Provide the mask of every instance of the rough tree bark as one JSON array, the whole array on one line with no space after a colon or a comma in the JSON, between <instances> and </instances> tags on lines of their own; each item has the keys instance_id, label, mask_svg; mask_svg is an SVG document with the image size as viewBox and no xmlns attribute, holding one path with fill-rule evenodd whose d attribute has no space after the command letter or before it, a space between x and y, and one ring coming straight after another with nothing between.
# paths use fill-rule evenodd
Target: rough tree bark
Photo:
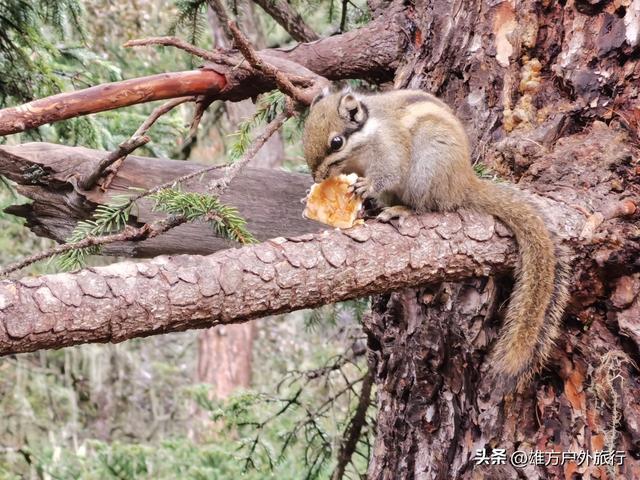
<instances>
[{"instance_id":1,"label":"rough tree bark","mask_svg":"<svg viewBox=\"0 0 640 480\"><path fill-rule=\"evenodd\" d=\"M515 247L508 231L488 216L452 213L444 215L436 214L412 217L401 229L375 222L344 231L336 230L288 238L276 238L260 244L220 251L208 256L160 256L143 263L125 262L67 273L0 281L0 355L89 342L117 342L140 336L247 321L254 318L365 296L377 292L388 292L414 285L502 272L513 266ZM572 213L560 204L550 206L561 217ZM574 228L580 228L570 215L567 223Z\"/></svg>"},{"instance_id":2,"label":"rough tree bark","mask_svg":"<svg viewBox=\"0 0 640 480\"><path fill-rule=\"evenodd\" d=\"M367 323L371 347L377 358L378 417L376 442L368 479L503 479L640 478L640 385L637 368L640 343L640 268L638 215L608 220L603 212L624 199L638 203L640 167L638 161L638 106L640 1L440 1L415 2L411 43L396 74L395 86L420 88L439 95L454 106L467 125L477 157L515 181L586 214L590 239L573 250L579 255L574 268L572 305L566 317L565 330L549 368L524 392L503 400L492 396L483 382L484 360L499 327L500 307L507 295L503 279L475 280L377 296L373 315ZM608 467L568 460L557 466L510 465L509 457L515 450L537 450L549 452L617 450L625 453L624 465ZM506 465L475 465L476 449L485 449L488 457L493 449L506 449ZM590 200L580 199L582 192L589 192Z\"/></svg>"},{"instance_id":3,"label":"rough tree bark","mask_svg":"<svg viewBox=\"0 0 640 480\"><path fill-rule=\"evenodd\" d=\"M0 292L0 340L5 352L60 346L81 341L107 341L240 319L372 293L388 292L375 298L373 315L366 321L370 350L377 360L376 379L378 406L377 436L368 479L520 478L640 478L640 384L637 367L640 362L640 265L638 129L640 114L638 107L640 0L568 1L423 0L396 8L399 2L370 0L375 19L370 27L270 54L284 56L332 79L355 76L385 80L395 70L395 86L422 88L446 99L466 122L474 147L474 157L546 199L541 209L574 256L572 298L563 334L548 369L525 391L501 400L483 384L484 360L500 326L500 308L507 296L510 282L502 276L485 278L513 264L513 245L495 229L485 238L487 220L470 220L457 215L421 217L417 237L375 224L348 232L298 238L222 252L197 263L188 257L154 260L149 264L3 283ZM607 467L567 460L561 465L475 465L476 449L506 449L507 459L515 450L555 452L619 450L625 453L625 465ZM211 286L193 270L231 259L231 271ZM141 308L119 287L128 280L142 293L160 295ZM102 322L84 325L73 320L87 318L102 306ZM62 322L55 322L61 315L44 309L61 308L62 302L73 314ZM484 250L501 247L499 262L482 257ZM367 230L371 235L361 244L349 235ZM257 89L253 87L228 91L228 99ZM258 248L269 248L271 262L257 255ZM341 254L322 246L335 241ZM432 285L417 290L411 287L422 282Z\"/></svg>"}]
</instances>

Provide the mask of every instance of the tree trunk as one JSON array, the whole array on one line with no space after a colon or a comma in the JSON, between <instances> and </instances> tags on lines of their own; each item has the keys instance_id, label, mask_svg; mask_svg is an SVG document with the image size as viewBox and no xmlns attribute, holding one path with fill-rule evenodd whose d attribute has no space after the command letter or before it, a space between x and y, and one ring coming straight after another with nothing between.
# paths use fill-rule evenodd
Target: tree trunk
<instances>
[{"instance_id":1,"label":"tree trunk","mask_svg":"<svg viewBox=\"0 0 640 480\"><path fill-rule=\"evenodd\" d=\"M198 381L212 385L211 396L220 399L228 398L236 389L247 389L251 386L253 345L256 327L254 322L213 327L200 332L198 339L198 366L197 373ZM284 147L280 132L270 137L250 163L253 167L264 168L279 166L284 156ZM235 132L241 122L253 116L257 110L251 98L227 104L225 108L230 132ZM246 1L239 5L243 10L240 26L244 32L251 32L252 36L251 40L254 47L260 49L265 47L262 33L255 18L251 2ZM220 20L211 7L207 11L215 47L229 47L229 40L220 24Z\"/></svg>"},{"instance_id":2,"label":"tree trunk","mask_svg":"<svg viewBox=\"0 0 640 480\"><path fill-rule=\"evenodd\" d=\"M507 278L480 279L402 291L374 298L374 314L366 323L370 347L377 359L376 381L378 396L377 438L369 471L369 479L504 479L640 478L640 384L638 373L640 338L640 275L638 215L606 221L606 213L628 202L632 214L640 192L637 132L640 111L638 104L640 1L499 2L430 0L415 3L412 40L396 75L395 86L421 88L440 96L455 108L465 122L475 148L473 156L517 182L582 212L587 219L582 235L590 239L574 250L585 256L574 265L573 300L550 365L526 391L502 399L484 381L487 354L499 330L501 307L507 298L511 281ZM598 457L582 462L568 454L555 463L552 452L604 451L622 451L624 465L607 465ZM546 452L541 459L529 456L522 466L519 451L530 452ZM477 455L483 452L498 465L482 464ZM619 238L626 238L630 249L614 246ZM585 203L577 199L587 190L593 199Z\"/></svg>"},{"instance_id":3,"label":"tree trunk","mask_svg":"<svg viewBox=\"0 0 640 480\"><path fill-rule=\"evenodd\" d=\"M275 240L198 259L184 257L155 259L147 264L131 264L0 284L0 351L6 353L95 341L118 341L135 336L241 321L272 313L376 293L373 314L365 323L372 355L376 358L375 381L379 408L376 439L368 477L372 479L640 478L640 385L637 366L640 362L640 210L640 165L638 161L640 0L497 1L449 0L409 2L369 0L374 20L362 29L285 50L268 50L269 57L298 62L331 79L356 78L384 81L395 71L395 86L419 88L436 94L453 106L466 125L474 148L472 157L544 198L540 211L573 254L572 302L565 317L564 331L547 369L523 392L501 399L484 381L486 355L501 325L500 314L511 283L508 277L493 277L513 265L513 245L499 225L464 213L422 216L403 230L375 223L353 230ZM2 146L0 167L30 187L22 187L40 200L22 211L37 219L43 210L54 214L64 200L81 212L97 193L77 190L72 173L82 169L81 162L67 155L65 163L53 162L49 155L27 163ZM237 195L243 216L260 211L255 221L261 232L311 227L312 223L283 225L273 221L278 204L293 223L296 213L292 206L308 179L269 172L260 186L282 197L265 208L269 195ZM221 98L241 99L271 87L273 82L256 83L256 74L209 65L231 85ZM11 132L58 119L28 108L0 111ZM121 171L121 186L131 182L126 169L168 167L174 164L157 161L146 164L130 156ZM623 454L624 465L607 465L599 451ZM247 170L240 191L256 183L256 170ZM533 455L523 463L516 450ZM182 240L170 246L185 249ZM589 451L589 460L576 456Z\"/></svg>"},{"instance_id":4,"label":"tree trunk","mask_svg":"<svg viewBox=\"0 0 640 480\"><path fill-rule=\"evenodd\" d=\"M212 396L219 399L224 399L228 397L237 389L246 389L251 386L253 342L255 334L255 325L252 321L247 323L223 325L203 330L198 336L198 367L197 372L198 382L212 384Z\"/></svg>"}]
</instances>

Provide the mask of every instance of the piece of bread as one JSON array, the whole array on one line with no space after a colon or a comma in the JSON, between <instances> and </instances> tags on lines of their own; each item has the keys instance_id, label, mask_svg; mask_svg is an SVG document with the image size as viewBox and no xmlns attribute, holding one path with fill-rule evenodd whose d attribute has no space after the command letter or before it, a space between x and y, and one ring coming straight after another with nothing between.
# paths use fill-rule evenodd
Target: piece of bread
<instances>
[{"instance_id":1,"label":"piece of bread","mask_svg":"<svg viewBox=\"0 0 640 480\"><path fill-rule=\"evenodd\" d=\"M329 178L318 184L312 185L303 214L306 218L314 220L339 228L349 228L358 223L363 223L359 220L359 216L362 206L362 198L348 192L348 187L354 183L358 178L356 174L345 175L345 173L337 176Z\"/></svg>"}]
</instances>

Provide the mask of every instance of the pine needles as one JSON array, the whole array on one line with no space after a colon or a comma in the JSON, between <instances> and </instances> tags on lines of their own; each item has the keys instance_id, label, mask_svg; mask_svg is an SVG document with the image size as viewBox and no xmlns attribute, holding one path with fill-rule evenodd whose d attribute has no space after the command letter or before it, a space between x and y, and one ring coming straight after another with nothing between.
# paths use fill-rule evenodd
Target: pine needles
<instances>
[{"instance_id":1,"label":"pine needles","mask_svg":"<svg viewBox=\"0 0 640 480\"><path fill-rule=\"evenodd\" d=\"M111 201L106 205L98 205L95 211L92 219L79 222L67 240L68 243L75 243L90 237L95 237L117 232L123 229L127 224L133 204L128 195L118 195L111 198ZM101 246L96 246L74 249L58 256L57 263L60 269L68 271L75 270L83 267L86 263L87 258L91 255L98 255L101 251Z\"/></svg>"},{"instance_id":2,"label":"pine needles","mask_svg":"<svg viewBox=\"0 0 640 480\"><path fill-rule=\"evenodd\" d=\"M5 103L7 98L30 99L42 92L54 92L60 88L59 81L50 69L46 59L57 55L58 49L48 38L43 27L52 27L57 33L71 28L82 37L83 28L80 19L82 12L82 5L76 0L39 0L35 1L15 0L1 0L0 5L0 69L3 73L0 83L0 103ZM33 54L37 50L39 54Z\"/></svg>"},{"instance_id":3,"label":"pine needles","mask_svg":"<svg viewBox=\"0 0 640 480\"><path fill-rule=\"evenodd\" d=\"M178 29L187 29L187 40L193 45L197 45L207 28L205 13L207 5L207 0L179 0L175 3L178 10L178 16L169 29L169 35L175 35Z\"/></svg>"},{"instance_id":4,"label":"pine needles","mask_svg":"<svg viewBox=\"0 0 640 480\"><path fill-rule=\"evenodd\" d=\"M246 229L246 222L239 214L236 208L224 204L215 196L194 192L183 192L174 188L166 188L147 196L155 202L154 211L162 212L182 220L175 223L194 222L198 221L210 224L215 234L223 238L245 244L256 243L256 238ZM133 198L128 195L120 195L112 197L109 203L97 207L92 218L79 222L67 240L68 243L76 243L91 237L99 237L123 231L129 221L131 210L136 200L145 195L143 194ZM92 245L85 247L72 249L58 256L57 261L59 268L66 271L75 270L84 267L89 256L101 254L101 245Z\"/></svg>"},{"instance_id":5,"label":"pine needles","mask_svg":"<svg viewBox=\"0 0 640 480\"><path fill-rule=\"evenodd\" d=\"M272 121L285 107L286 95L278 90L274 90L265 94L261 97L257 107L256 112L253 116L239 125L239 130L232 134L237 139L230 148L228 154L230 161L234 162L241 158L246 152L252 141L251 132L255 131L257 127Z\"/></svg>"},{"instance_id":6,"label":"pine needles","mask_svg":"<svg viewBox=\"0 0 640 480\"><path fill-rule=\"evenodd\" d=\"M174 189L164 189L150 196L156 203L154 210L178 216L184 216L189 222L198 221L203 221L210 224L218 236L244 244L255 243L256 239L246 228L246 222L239 214L236 208L223 204L217 197L195 192L184 192Z\"/></svg>"},{"instance_id":7,"label":"pine needles","mask_svg":"<svg viewBox=\"0 0 640 480\"><path fill-rule=\"evenodd\" d=\"M307 317L305 315L305 330L312 332L316 331L323 326L336 326L343 316L351 319L358 323L361 322L365 312L369 310L370 306L369 297L357 299L327 305L311 310Z\"/></svg>"}]
</instances>

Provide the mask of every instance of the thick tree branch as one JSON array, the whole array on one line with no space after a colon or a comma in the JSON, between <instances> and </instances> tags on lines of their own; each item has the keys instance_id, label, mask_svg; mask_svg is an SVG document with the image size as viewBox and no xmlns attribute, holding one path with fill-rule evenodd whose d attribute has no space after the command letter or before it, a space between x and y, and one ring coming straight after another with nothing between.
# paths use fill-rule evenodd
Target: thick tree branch
<instances>
[{"instance_id":1,"label":"thick tree branch","mask_svg":"<svg viewBox=\"0 0 640 480\"><path fill-rule=\"evenodd\" d=\"M17 182L20 193L32 199L32 203L10 207L7 211L25 217L30 228L37 234L63 241L78 221L87 218L95 205L107 203L110 196L130 192L131 187L149 189L185 175L193 175L185 189L204 192L211 179L220 177L221 171L201 176L200 172L205 166L187 162L129 156L108 192L98 190L84 191L77 188L75 180L104 157L104 152L43 143L0 147L0 173ZM626 159L636 155L622 141L627 137L625 133L597 122L589 131L564 142L558 149L538 159L537 172L551 172L549 165L556 165L559 158L577 158L562 174L562 182L545 177L543 194L570 208L570 213L545 206L541 208L555 229L575 231L577 221L581 226L575 236L582 236L587 242L603 228L609 228L612 238L635 238L631 224L640 201L631 194L638 186L629 180L629 193L618 193L600 180L610 173L593 174L605 165L614 165L633 176L634 166L625 166ZM222 198L223 202L237 207L248 222L248 229L260 240L281 236L289 237L320 230L320 224L302 218L300 201L311 184L310 176L279 171L247 168ZM105 253L129 256L152 256L164 253L191 253L208 254L231 245L213 236L205 225L188 224L157 238L133 244L113 244L105 247ZM137 226L158 220L149 205L142 202L136 212ZM607 241L599 246L603 251L614 252L623 264L633 250L624 251ZM575 190L566 186L567 179L578 184L592 185L577 196Z\"/></svg>"},{"instance_id":2,"label":"thick tree branch","mask_svg":"<svg viewBox=\"0 0 640 480\"><path fill-rule=\"evenodd\" d=\"M73 249L85 248L90 246L105 245L118 242L128 242L154 238L190 221L185 215L164 218L150 224L146 223L136 229L128 226L122 232L97 237L91 236L74 243L69 243L35 254L4 268L0 268L0 277L25 267L33 263ZM233 180L256 154L264 144L284 123L292 113L291 107L287 105L287 110L281 113L265 126L264 130L253 142L241 159L226 167L223 177L212 181L208 188L214 196L220 196L225 192ZM146 197L165 188L170 188L198 175L218 169L223 166L208 166L197 172L174 178L172 181L164 183L131 198L123 209ZM129 142L139 139L148 139L148 137L137 137L133 136ZM103 165L104 160L98 164Z\"/></svg>"},{"instance_id":3,"label":"thick tree branch","mask_svg":"<svg viewBox=\"0 0 640 480\"><path fill-rule=\"evenodd\" d=\"M236 46L243 56L255 70L259 71L269 78L273 79L278 87L281 91L302 104L310 104L315 95L307 93L293 85L289 77L283 72L261 59L251 45L249 41L234 22L229 21L227 26L233 37Z\"/></svg>"},{"instance_id":4,"label":"thick tree branch","mask_svg":"<svg viewBox=\"0 0 640 480\"><path fill-rule=\"evenodd\" d=\"M195 71L175 72L156 75L95 86L82 90L63 93L30 102L17 107L13 107L0 110L0 136L19 132L45 124L80 116L148 102L191 95L218 94L227 86L225 75L209 70L197 70Z\"/></svg>"},{"instance_id":5,"label":"thick tree branch","mask_svg":"<svg viewBox=\"0 0 640 480\"><path fill-rule=\"evenodd\" d=\"M209 60L204 68L196 71L168 73L101 85L82 90L60 94L31 102L20 106L0 110L0 135L12 134L45 124L80 116L151 101L194 95L207 95L213 100L242 100L273 89L277 86L274 81L248 67L239 67L243 60L237 51L229 50L220 50L208 52L172 38L171 44ZM401 9L396 9L383 19L379 19L360 29L287 49L266 49L259 52L259 56L277 68L285 71L292 78L296 76L314 79L314 75L331 79L362 78L389 79L397 64L406 43L404 28L407 21ZM163 37L152 43L149 39L138 41L135 45L160 43L166 44L167 39Z\"/></svg>"},{"instance_id":6,"label":"thick tree branch","mask_svg":"<svg viewBox=\"0 0 640 480\"><path fill-rule=\"evenodd\" d=\"M84 270L73 274L68 273L0 282L0 354L6 354L92 342L117 342L139 336L240 322L259 317L422 284L491 274L509 269L515 262L515 246L511 238L498 236L493 219L485 216L462 217L455 213L443 215L427 215L410 219L400 231L390 225L375 222L346 231L329 231L289 239L279 238L257 245L222 251L206 257L189 256L159 257L145 263L128 262Z\"/></svg>"},{"instance_id":7,"label":"thick tree branch","mask_svg":"<svg viewBox=\"0 0 640 480\"><path fill-rule=\"evenodd\" d=\"M317 34L303 19L299 13L295 12L287 2L280 0L253 0L256 3L290 34L293 39L299 42L312 42L320 38Z\"/></svg>"},{"instance_id":8,"label":"thick tree branch","mask_svg":"<svg viewBox=\"0 0 640 480\"><path fill-rule=\"evenodd\" d=\"M259 245L222 251L206 257L179 256L157 258L148 263L126 263L69 274L54 275L0 283L0 352L8 353L87 342L121 341L131 337L243 321L274 313L310 307L374 293L395 291L411 286L499 273L514 266L515 246L506 229L488 216L462 212L411 217L401 228L375 222L346 231L332 231L273 239ZM575 158L560 174L569 183L591 185L581 192L560 185L543 189L544 197L530 196L557 236L576 254L575 275L591 278L624 274L626 268L633 272L640 248L633 219L636 202L627 195L610 190L607 173L613 164L624 177L636 167L627 163L633 151L624 147L625 133L597 122L590 131L567 139L552 152L539 159L540 172L550 172L547 164L557 165L556 158ZM274 231L289 232L318 228L317 224L300 219L301 206L299 201L308 177L286 174L280 179L265 176L281 174L264 170L252 179L249 170L237 179L238 199L243 199L248 212L265 212L264 205L272 200L266 189L281 197L267 211L256 218ZM60 162L59 155L68 155L68 147L33 145L1 148L4 164L11 166L9 177L51 188L66 186L63 171L76 172L90 150L72 149L74 162ZM22 161L29 150L36 153L39 169L23 170ZM588 281L576 283L575 302L584 296L592 299ZM153 185L160 183L148 167L161 161L142 161ZM134 168L137 157L130 157L121 173L127 179L127 168ZM182 235L174 252L191 240ZM173 163L166 161L162 169L171 170ZM202 235L211 244L215 238Z\"/></svg>"},{"instance_id":9,"label":"thick tree branch","mask_svg":"<svg viewBox=\"0 0 640 480\"><path fill-rule=\"evenodd\" d=\"M16 182L20 193L34 201L30 203L8 207L7 212L26 217L28 226L37 234L64 242L78 221L88 218L97 204L106 204L113 195L131 194L131 188L153 190L159 186L168 187L179 180L185 190L206 192L208 184L224 175L223 166L208 166L195 163L129 155L106 192L98 188L88 191L78 188L77 179L93 169L106 156L103 151L44 143L31 143L17 146L0 146L0 174ZM236 207L247 221L247 228L260 240L281 236L293 236L320 230L321 224L302 218L300 201L312 182L310 176L269 169L247 168L233 182L221 199L226 204ZM206 254L232 246L228 241L213 236L210 226L194 223L183 225L156 238L134 243L120 243L105 245L103 250L105 254L148 257L166 253L191 253ZM133 211L135 226L154 222L160 218L152 209L152 201L141 201Z\"/></svg>"}]
</instances>

